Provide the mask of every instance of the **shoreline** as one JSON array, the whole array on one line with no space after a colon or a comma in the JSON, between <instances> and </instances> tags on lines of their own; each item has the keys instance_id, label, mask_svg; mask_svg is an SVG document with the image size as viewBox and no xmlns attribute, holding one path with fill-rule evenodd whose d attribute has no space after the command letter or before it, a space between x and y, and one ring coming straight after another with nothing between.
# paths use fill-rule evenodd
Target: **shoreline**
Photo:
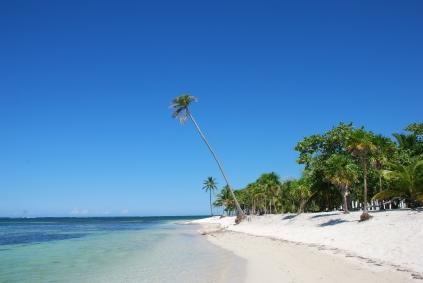
<instances>
[{"instance_id":1,"label":"shoreline","mask_svg":"<svg viewBox=\"0 0 423 283\"><path fill-rule=\"evenodd\" d=\"M395 263L368 257L359 252L360 240L355 247L357 251L341 249L335 245L330 246L323 243L317 243L294 241L284 238L275 227L274 218L286 217L288 215L273 215L269 216L256 216L238 225L233 224L234 217L225 217L221 219L217 217L203 219L191 222L201 226L200 234L205 235L207 240L219 247L223 248L246 260L246 282L280 282L281 278L288 282L357 282L357 280L365 280L371 282L423 282L422 273ZM308 233L312 228L302 224L303 233ZM289 225L280 224L283 229L290 231ZM323 214L306 214L306 217L315 217ZM407 235L404 235L403 242L408 240ZM370 243L375 246L381 243L377 242ZM387 212L388 217L393 213ZM317 234L323 234L319 230ZM335 213L325 213L333 215ZM399 241L398 245L403 244Z\"/></svg>"}]
</instances>

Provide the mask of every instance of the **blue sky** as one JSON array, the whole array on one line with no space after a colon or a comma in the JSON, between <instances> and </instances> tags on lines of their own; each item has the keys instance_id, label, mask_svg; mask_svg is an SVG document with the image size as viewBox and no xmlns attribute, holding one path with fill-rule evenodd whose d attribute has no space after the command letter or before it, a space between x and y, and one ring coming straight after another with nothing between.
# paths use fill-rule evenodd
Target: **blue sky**
<instances>
[{"instance_id":1,"label":"blue sky","mask_svg":"<svg viewBox=\"0 0 423 283\"><path fill-rule=\"evenodd\" d=\"M192 109L222 160L235 187L242 187L267 171L275 171L284 179L298 176L302 169L296 163L295 143L305 136L324 131L341 121L350 122L387 135L400 131L410 122L422 121L423 89L423 1L369 1L1 1L0 6L0 193L0 216L75 215L165 215L204 214L208 212L208 197L201 189L203 180L210 175L223 183L214 163L191 124L182 126L170 118L169 102L175 96L187 90L200 98L199 103Z\"/></svg>"}]
</instances>

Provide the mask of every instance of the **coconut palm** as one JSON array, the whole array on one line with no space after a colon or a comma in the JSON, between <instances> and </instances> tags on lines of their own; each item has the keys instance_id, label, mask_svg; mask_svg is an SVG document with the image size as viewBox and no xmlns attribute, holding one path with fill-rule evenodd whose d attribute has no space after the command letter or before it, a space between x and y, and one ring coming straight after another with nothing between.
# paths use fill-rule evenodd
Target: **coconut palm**
<instances>
[{"instance_id":1,"label":"coconut palm","mask_svg":"<svg viewBox=\"0 0 423 283\"><path fill-rule=\"evenodd\" d=\"M298 180L294 182L291 191L290 190L291 197L294 201L296 203L297 213L300 214L304 212L307 204L311 199L313 197L313 193L311 190L311 185L310 181L306 175L303 176Z\"/></svg>"},{"instance_id":2,"label":"coconut palm","mask_svg":"<svg viewBox=\"0 0 423 283\"><path fill-rule=\"evenodd\" d=\"M394 133L393 135L397 142L399 147L402 149L404 149L413 150L416 146L418 144L418 140L416 135L414 134L406 134Z\"/></svg>"},{"instance_id":3,"label":"coconut palm","mask_svg":"<svg viewBox=\"0 0 423 283\"><path fill-rule=\"evenodd\" d=\"M204 185L202 189L209 193L210 199L209 198L210 206L210 210L211 216L213 216L212 203L212 191L213 193L216 189L217 191L217 185L216 180L212 177L208 177L203 183Z\"/></svg>"},{"instance_id":4,"label":"coconut palm","mask_svg":"<svg viewBox=\"0 0 423 283\"><path fill-rule=\"evenodd\" d=\"M388 199L396 197L403 197L413 206L419 203L423 203L423 160L419 159L421 160L416 160L410 165L395 164L389 163L390 170L384 170L383 175L386 179L391 181L391 187L375 195L372 199Z\"/></svg>"},{"instance_id":5,"label":"coconut palm","mask_svg":"<svg viewBox=\"0 0 423 283\"><path fill-rule=\"evenodd\" d=\"M266 192L264 191L264 187L256 183L254 187L253 186L252 196L253 194L254 211L255 215L258 211L259 214L265 213L267 212L266 199Z\"/></svg>"},{"instance_id":6,"label":"coconut palm","mask_svg":"<svg viewBox=\"0 0 423 283\"><path fill-rule=\"evenodd\" d=\"M326 161L324 173L327 180L341 191L343 199L343 207L344 213L349 213L348 209L347 198L349 191L351 187L358 179L358 168L350 156L342 154L334 154Z\"/></svg>"},{"instance_id":7,"label":"coconut palm","mask_svg":"<svg viewBox=\"0 0 423 283\"><path fill-rule=\"evenodd\" d=\"M383 191L382 178L382 172L384 167L388 161L388 156L393 154L395 150L395 144L390 139L385 137L381 135L376 135L373 140L373 142L375 146L374 155L373 153L372 163L373 167L377 170L378 174L379 182L379 192Z\"/></svg>"},{"instance_id":8,"label":"coconut palm","mask_svg":"<svg viewBox=\"0 0 423 283\"><path fill-rule=\"evenodd\" d=\"M396 140L400 150L406 151L410 156L415 157L423 157L423 123L413 123L408 125L405 129L408 133L405 134L401 133L397 133L393 134Z\"/></svg>"},{"instance_id":9,"label":"coconut palm","mask_svg":"<svg viewBox=\"0 0 423 283\"><path fill-rule=\"evenodd\" d=\"M268 208L269 213L275 212L276 214L276 204L278 200L280 185L280 178L276 173L272 172L270 173L266 173L261 175L257 181L256 181L258 185L262 187L266 197Z\"/></svg>"},{"instance_id":10,"label":"coconut palm","mask_svg":"<svg viewBox=\"0 0 423 283\"><path fill-rule=\"evenodd\" d=\"M361 128L354 131L349 142L348 150L350 151L353 156L357 157L362 167L363 171L364 195L364 203L363 212L360 217L360 220L363 221L367 220L371 217L368 212L367 201L368 188L367 185L368 165L370 157L372 153L375 149L375 145L373 143L373 137L372 133L368 132Z\"/></svg>"},{"instance_id":11,"label":"coconut palm","mask_svg":"<svg viewBox=\"0 0 423 283\"><path fill-rule=\"evenodd\" d=\"M188 94L184 94L177 97L172 101L171 107L173 110L172 117L179 119L182 124L186 122L189 117L194 125L201 138L207 146L209 150L217 164L222 175L225 181L229 191L234 201L236 209L237 217L235 221L238 223L242 221L245 217L245 215L239 204L233 191L231 187L227 176L220 161L205 136L197 122L191 112L189 108L192 103L197 101L196 97Z\"/></svg>"},{"instance_id":12,"label":"coconut palm","mask_svg":"<svg viewBox=\"0 0 423 283\"><path fill-rule=\"evenodd\" d=\"M228 186L224 186L220 193L218 194L214 203L214 206L219 207L224 207L224 210L228 215L232 213L230 212L233 211L234 205L234 199L231 194Z\"/></svg>"}]
</instances>

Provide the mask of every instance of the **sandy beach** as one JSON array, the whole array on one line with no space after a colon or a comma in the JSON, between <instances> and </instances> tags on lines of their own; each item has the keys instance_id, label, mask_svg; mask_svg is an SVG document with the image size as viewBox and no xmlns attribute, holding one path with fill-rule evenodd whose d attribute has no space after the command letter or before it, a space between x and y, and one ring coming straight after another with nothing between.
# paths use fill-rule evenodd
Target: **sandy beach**
<instances>
[{"instance_id":1,"label":"sandy beach","mask_svg":"<svg viewBox=\"0 0 423 283\"><path fill-rule=\"evenodd\" d=\"M246 260L246 282L356 282L364 280L368 282L423 282L422 271L423 257L418 246L422 239L422 215L418 212L408 211L377 212L369 222L357 222L359 213L344 214L335 212L329 213L307 213L299 215L272 215L251 217L239 225L233 225L233 217L220 218L216 217L193 221L202 226L200 232L206 236L208 240L216 245L232 252L236 255Z\"/></svg>"}]
</instances>

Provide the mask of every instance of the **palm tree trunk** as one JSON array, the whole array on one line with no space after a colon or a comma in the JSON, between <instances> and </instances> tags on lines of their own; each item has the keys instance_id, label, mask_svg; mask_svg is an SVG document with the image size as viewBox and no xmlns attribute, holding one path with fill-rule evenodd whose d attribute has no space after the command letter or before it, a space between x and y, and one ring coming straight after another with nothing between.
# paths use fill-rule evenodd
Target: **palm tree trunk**
<instances>
[{"instance_id":1,"label":"palm tree trunk","mask_svg":"<svg viewBox=\"0 0 423 283\"><path fill-rule=\"evenodd\" d=\"M212 192L210 189L210 208L211 216L213 216L212 205Z\"/></svg>"},{"instance_id":2,"label":"palm tree trunk","mask_svg":"<svg viewBox=\"0 0 423 283\"><path fill-rule=\"evenodd\" d=\"M327 209L329 212L330 208L329 197L327 191L325 194L326 198Z\"/></svg>"},{"instance_id":3,"label":"palm tree trunk","mask_svg":"<svg viewBox=\"0 0 423 283\"><path fill-rule=\"evenodd\" d=\"M306 201L302 199L301 198L299 208L298 210L298 214L300 214L304 212L304 209Z\"/></svg>"},{"instance_id":4,"label":"palm tree trunk","mask_svg":"<svg viewBox=\"0 0 423 283\"><path fill-rule=\"evenodd\" d=\"M345 186L342 191L343 195L343 201L344 209L343 209L345 214L349 213L347 199L348 190L348 186Z\"/></svg>"},{"instance_id":5,"label":"palm tree trunk","mask_svg":"<svg viewBox=\"0 0 423 283\"><path fill-rule=\"evenodd\" d=\"M382 173L380 169L379 172L379 190L381 193L383 189L382 184ZM380 200L379 209L380 210L385 210L383 202L384 204L384 201L382 200Z\"/></svg>"},{"instance_id":6,"label":"palm tree trunk","mask_svg":"<svg viewBox=\"0 0 423 283\"><path fill-rule=\"evenodd\" d=\"M364 163L364 181L363 179L364 183L364 207L363 209L364 213L367 213L368 210L367 205L367 195L368 191L367 184L367 165L368 164Z\"/></svg>"},{"instance_id":7,"label":"palm tree trunk","mask_svg":"<svg viewBox=\"0 0 423 283\"><path fill-rule=\"evenodd\" d=\"M379 190L381 193L383 189L382 186L382 174L380 170L379 173Z\"/></svg>"},{"instance_id":8,"label":"palm tree trunk","mask_svg":"<svg viewBox=\"0 0 423 283\"><path fill-rule=\"evenodd\" d=\"M369 219L370 217L368 213L367 202L367 195L368 191L367 184L367 164L366 160L363 160L364 178L364 199L363 212L361 216L360 217L361 221L364 221Z\"/></svg>"},{"instance_id":9,"label":"palm tree trunk","mask_svg":"<svg viewBox=\"0 0 423 283\"><path fill-rule=\"evenodd\" d=\"M189 110L187 108L187 113L190 118L193 122L197 130L197 131L204 142L207 146L217 164L222 175L226 183L233 198L235 203L237 216L237 220L235 221L239 222L246 217L240 206L238 202L227 177L225 173L222 165L216 154L207 140L204 134L198 124Z\"/></svg>"}]
</instances>

